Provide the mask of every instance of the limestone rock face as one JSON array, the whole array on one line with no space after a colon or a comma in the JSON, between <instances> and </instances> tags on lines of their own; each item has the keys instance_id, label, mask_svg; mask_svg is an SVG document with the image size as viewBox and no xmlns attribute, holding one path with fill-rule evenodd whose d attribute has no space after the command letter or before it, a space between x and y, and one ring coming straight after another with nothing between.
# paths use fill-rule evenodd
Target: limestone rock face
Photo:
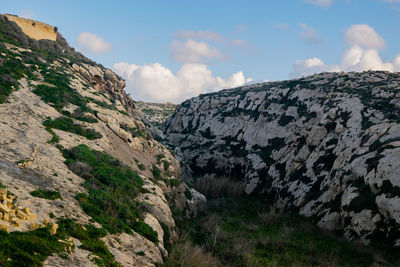
<instances>
[{"instance_id":1,"label":"limestone rock face","mask_svg":"<svg viewBox=\"0 0 400 267\"><path fill-rule=\"evenodd\" d=\"M57 222L61 218L71 219L76 223L82 225L92 224L96 227L102 227L83 210L76 196L80 194L88 194L87 187L83 186L85 180L66 165L63 151L81 145L109 154L118 166L129 167L141 177L147 190L134 196L138 206L147 206L144 219L138 216L138 220L143 220L158 234L159 242L153 242L133 231L132 234L107 234L103 240L117 261L124 266L151 266L160 265L168 254L163 245L164 232L161 222L165 224L171 234L171 239L175 238L175 223L167 199L172 202L174 190L167 179L181 180L180 164L168 149L153 138L143 119L144 115L137 109L133 100L124 90L125 82L110 70L89 60L69 47L65 41L57 32L57 41L43 40L38 42L25 35L17 25L0 15L1 28L0 33L5 34L3 25L9 26L12 43L0 43L0 51L10 60L25 62L23 68L31 71L16 79L10 94L5 96L0 91L0 183L8 189L0 189L0 228L7 231L27 231L47 226L52 234L60 233ZM92 266L96 255L76 245L75 249L65 258L55 255L48 257L44 263L45 266ZM62 127L49 127L43 125L46 120L54 120L59 118L71 120ZM74 126L100 134L97 139L86 138L84 134L70 130ZM60 197L53 199L35 197L31 192L40 191L58 193ZM163 159L169 163L169 167L166 171L157 160L157 155L163 155ZM158 166L160 173L159 181L155 180L152 173L152 166ZM46 89L47 99L34 90L41 86ZM76 168L91 168L83 163L77 162ZM58 90L64 90L61 96L51 94ZM36 47L49 53L38 54ZM39 61L37 65L30 64L34 59Z\"/></svg>"},{"instance_id":2,"label":"limestone rock face","mask_svg":"<svg viewBox=\"0 0 400 267\"><path fill-rule=\"evenodd\" d=\"M164 134L183 161L190 175L201 177L205 175L223 174L242 181L248 194L263 194L279 208L299 210L300 214L313 218L320 227L332 230L342 230L348 239L358 238L367 243L380 237L386 237L380 241L400 245L400 115L400 74L384 72L364 72L360 73L324 73L290 81L255 84L204 95L187 100L178 106L174 114L164 126Z\"/></svg>"}]
</instances>

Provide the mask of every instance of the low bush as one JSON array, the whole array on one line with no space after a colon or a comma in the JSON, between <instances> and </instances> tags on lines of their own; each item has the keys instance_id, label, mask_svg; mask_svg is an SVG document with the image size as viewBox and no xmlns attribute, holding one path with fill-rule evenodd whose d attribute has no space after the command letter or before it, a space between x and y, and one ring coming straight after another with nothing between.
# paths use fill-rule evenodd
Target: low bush
<instances>
[{"instance_id":1,"label":"low bush","mask_svg":"<svg viewBox=\"0 0 400 267\"><path fill-rule=\"evenodd\" d=\"M74 222L70 219L62 219L58 221L59 227L55 235L51 235L49 230L50 225L44 228L40 228L34 231L22 232L17 231L9 233L0 230L0 266L10 267L17 266L43 266L43 262L48 256L56 254L63 258L68 255L64 253L67 252L68 242L64 241L70 237L74 237L82 242L81 248L91 252L98 257L95 261L100 266L109 266L115 267L119 266L114 257L109 251L103 241L98 238L106 236L106 231L101 228L97 228L92 225L80 225Z\"/></svg>"},{"instance_id":2,"label":"low bush","mask_svg":"<svg viewBox=\"0 0 400 267\"><path fill-rule=\"evenodd\" d=\"M152 169L153 178L157 180L162 180L161 171L155 164L154 166L153 164Z\"/></svg>"},{"instance_id":3,"label":"low bush","mask_svg":"<svg viewBox=\"0 0 400 267\"><path fill-rule=\"evenodd\" d=\"M212 256L212 254L207 252L202 248L200 246L194 245L189 241L185 241L187 242L182 242L175 245L172 250L165 264L161 266L168 267L184 266L197 267L204 267L202 266L213 267L222 266L216 258Z\"/></svg>"},{"instance_id":4,"label":"low bush","mask_svg":"<svg viewBox=\"0 0 400 267\"><path fill-rule=\"evenodd\" d=\"M282 215L276 210L272 209L268 212L269 204L264 200L251 197L243 197L236 199L226 198L208 201L208 208L196 218L182 221L176 220L178 229L180 229L181 234L188 237L173 248L165 266L208 266L189 261L198 255L203 261L209 258L205 254L212 255L218 259L215 266L371 266L374 262L373 254L367 249L320 230L306 219L297 215ZM186 240L191 240L188 244Z\"/></svg>"},{"instance_id":5,"label":"low bush","mask_svg":"<svg viewBox=\"0 0 400 267\"><path fill-rule=\"evenodd\" d=\"M78 124L75 124L73 120L71 118L63 117L59 117L54 120L48 119L42 124L48 128L52 128L57 129L64 131L69 132L86 137L87 139L92 140L102 138L101 134L92 129L88 129Z\"/></svg>"},{"instance_id":6,"label":"low bush","mask_svg":"<svg viewBox=\"0 0 400 267\"><path fill-rule=\"evenodd\" d=\"M63 154L66 159L66 163L73 172L85 179L83 186L88 190L88 194L79 193L76 197L84 211L111 233L119 233L124 232L131 233L132 229L157 244L157 233L149 226L143 222L143 207L135 198L140 192L144 193L149 192L142 187L143 181L137 173L106 153L89 149L86 145L80 145L69 150L63 150Z\"/></svg>"},{"instance_id":7,"label":"low bush","mask_svg":"<svg viewBox=\"0 0 400 267\"><path fill-rule=\"evenodd\" d=\"M163 162L163 167L165 171L169 171L168 170L170 166L170 162L169 162L165 160L161 161Z\"/></svg>"},{"instance_id":8,"label":"low bush","mask_svg":"<svg viewBox=\"0 0 400 267\"><path fill-rule=\"evenodd\" d=\"M194 181L193 186L195 189L204 195L208 198L213 199L224 197L237 198L241 196L244 191L244 185L238 181L234 181L227 177L214 177L206 176L204 177L198 178Z\"/></svg>"},{"instance_id":9,"label":"low bush","mask_svg":"<svg viewBox=\"0 0 400 267\"><path fill-rule=\"evenodd\" d=\"M62 199L61 195L58 191L46 190L39 189L31 192L30 194L35 197L47 199L52 200L58 199Z\"/></svg>"}]
</instances>

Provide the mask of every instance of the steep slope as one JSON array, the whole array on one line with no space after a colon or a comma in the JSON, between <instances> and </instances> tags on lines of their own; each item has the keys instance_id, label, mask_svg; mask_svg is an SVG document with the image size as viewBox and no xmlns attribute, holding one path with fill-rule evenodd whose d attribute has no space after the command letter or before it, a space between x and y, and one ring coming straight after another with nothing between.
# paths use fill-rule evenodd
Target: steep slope
<instances>
[{"instance_id":1,"label":"steep slope","mask_svg":"<svg viewBox=\"0 0 400 267\"><path fill-rule=\"evenodd\" d=\"M371 240L397 246L400 242L399 224L400 220L400 74L384 72L365 72L361 73L324 73L296 80L257 84L200 96L186 101L178 106L175 113L165 126L165 133L168 140L181 151L185 164L190 167L190 172L201 180L205 175L226 176L243 182L247 193L262 194L280 209L293 210L313 219L321 228L343 231L347 239L359 238L368 244Z\"/></svg>"},{"instance_id":2,"label":"steep slope","mask_svg":"<svg viewBox=\"0 0 400 267\"><path fill-rule=\"evenodd\" d=\"M41 265L44 260L44 266L90 266L95 264L105 266L151 266L162 263L168 253L164 247L168 247L175 234L175 225L170 206L175 206L182 211L193 206L195 200L187 200L184 193L189 188L182 182L179 164L165 147L153 139L142 120L143 114L137 109L133 100L124 91L125 82L111 71L75 52L58 33L56 41L30 39L15 22L0 14L0 183L9 190L0 192L2 201L6 201L11 192L9 207L1 206L0 226L11 233L1 233L0 266Z\"/></svg>"}]
</instances>

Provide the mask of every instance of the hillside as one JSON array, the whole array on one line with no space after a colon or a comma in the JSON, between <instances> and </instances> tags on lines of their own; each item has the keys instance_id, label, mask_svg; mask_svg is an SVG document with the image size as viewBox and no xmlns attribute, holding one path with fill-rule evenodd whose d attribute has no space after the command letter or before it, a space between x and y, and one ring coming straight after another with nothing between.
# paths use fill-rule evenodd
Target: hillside
<instances>
[{"instance_id":1,"label":"hillside","mask_svg":"<svg viewBox=\"0 0 400 267\"><path fill-rule=\"evenodd\" d=\"M202 95L183 102L165 125L165 134L170 143L176 147L176 153L181 154L185 165L189 167L186 177L193 176L200 180L207 176L216 178L226 176L245 185L246 193L261 196L280 211L294 211L309 218L321 228L341 232L348 240L359 239L365 244L375 244L393 246L399 246L400 202L399 158L400 154L400 73L370 72L359 73L324 73L289 81L263 83Z\"/></svg>"},{"instance_id":2,"label":"hillside","mask_svg":"<svg viewBox=\"0 0 400 267\"><path fill-rule=\"evenodd\" d=\"M16 23L0 14L0 178L1 192L0 217L1 237L0 266L108 266L152 266L163 263L171 243L177 237L171 206L177 215L195 211L196 198L190 196L190 190L181 180L180 166L168 149L153 138L142 120L143 115L129 95L124 92L125 82L110 70L90 60L70 47L57 31L55 40L40 39L41 35L32 30L31 35L38 36L38 40L29 38ZM26 27L37 27L37 23L32 22Z\"/></svg>"},{"instance_id":3,"label":"hillside","mask_svg":"<svg viewBox=\"0 0 400 267\"><path fill-rule=\"evenodd\" d=\"M136 104L137 108L140 109L143 113L145 117L150 123L156 127L158 127L162 126L165 121L170 117L171 117L174 112L177 105L172 103L154 103L139 101L137 101Z\"/></svg>"}]
</instances>

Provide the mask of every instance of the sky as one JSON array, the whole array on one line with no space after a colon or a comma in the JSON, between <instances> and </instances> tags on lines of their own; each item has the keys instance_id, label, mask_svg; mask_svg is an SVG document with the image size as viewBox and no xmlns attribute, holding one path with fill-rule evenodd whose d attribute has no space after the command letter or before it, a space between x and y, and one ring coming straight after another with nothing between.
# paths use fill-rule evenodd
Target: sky
<instances>
[{"instance_id":1,"label":"sky","mask_svg":"<svg viewBox=\"0 0 400 267\"><path fill-rule=\"evenodd\" d=\"M1 0L0 13L7 13L37 20L56 26L72 47L123 77L127 83L126 89L134 100L161 102L171 101L177 103L199 94L256 82L286 80L324 71L353 71L376 70L400 71L400 0L203 0L199 1L175 0L115 0L111 1L73 0L64 1L56 0Z\"/></svg>"}]
</instances>

